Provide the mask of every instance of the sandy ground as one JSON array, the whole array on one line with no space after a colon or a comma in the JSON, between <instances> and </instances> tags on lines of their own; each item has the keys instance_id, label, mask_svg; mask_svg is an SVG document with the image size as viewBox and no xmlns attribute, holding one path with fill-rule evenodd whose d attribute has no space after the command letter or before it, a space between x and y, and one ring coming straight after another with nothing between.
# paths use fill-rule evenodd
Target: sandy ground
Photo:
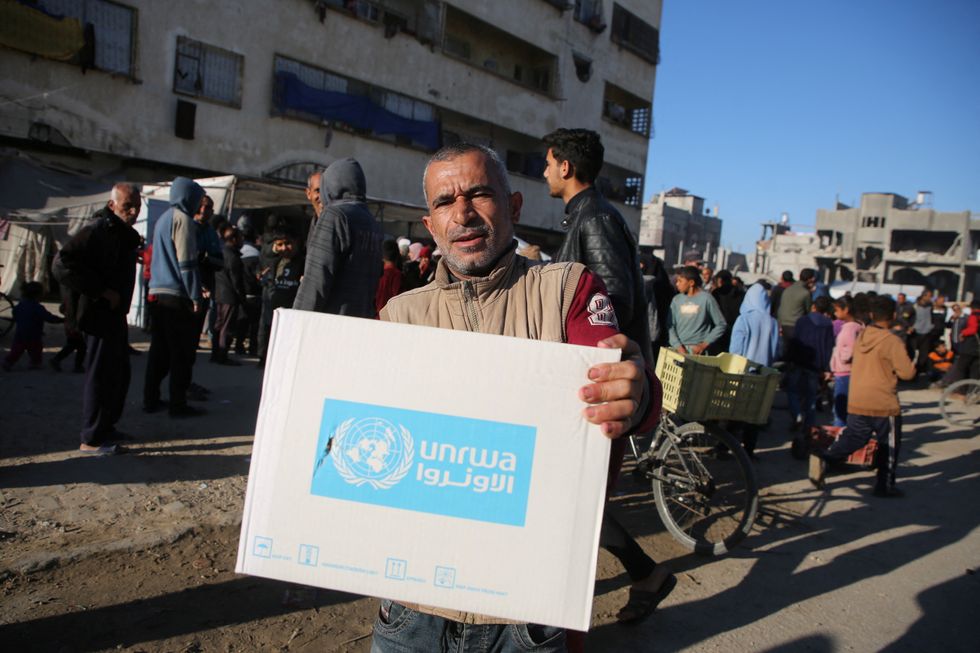
<instances>
[{"instance_id":1,"label":"sandy ground","mask_svg":"<svg viewBox=\"0 0 980 653\"><path fill-rule=\"evenodd\" d=\"M234 369L212 365L201 351L194 377L213 390L206 417L180 421L139 411L145 355L132 357L133 377L126 414L118 427L134 436L130 455L96 459L76 454L82 375L26 369L26 360L0 380L0 642L9 651L368 651L376 600L238 575L233 572L261 375L252 363ZM635 627L618 626L613 616L626 599L628 579L612 556L600 554L592 629L587 640L588 651L974 651L980 618L980 532L980 433L948 427L937 415L935 390L911 389L901 393L906 415L901 483L907 498L887 501L870 497L872 473L852 468L830 478L826 491L815 491L805 479L805 464L790 457L785 412L777 408L771 428L762 435L756 468L762 490L760 516L754 533L731 555L713 560L686 553L663 529L646 483L626 473L615 508L651 555L673 567L681 582L653 617ZM60 343L58 328L49 328L49 357ZM131 335L136 348L146 350L145 335L135 330Z\"/></svg>"}]
</instances>

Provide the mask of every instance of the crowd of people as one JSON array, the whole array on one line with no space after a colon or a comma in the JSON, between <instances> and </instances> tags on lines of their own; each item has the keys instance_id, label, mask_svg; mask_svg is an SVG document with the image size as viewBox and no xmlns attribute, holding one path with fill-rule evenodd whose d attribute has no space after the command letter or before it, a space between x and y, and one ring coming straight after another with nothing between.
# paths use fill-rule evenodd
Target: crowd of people
<instances>
[{"instance_id":1,"label":"crowd of people","mask_svg":"<svg viewBox=\"0 0 980 653\"><path fill-rule=\"evenodd\" d=\"M138 187L117 183L105 208L60 250L52 270L63 289L67 345L50 363L56 370L72 351L85 375L80 453L94 455L120 454L126 435L117 430L131 377L126 317L135 288L136 265L141 263L151 336L143 386L143 410L181 419L205 414L188 401L206 401L209 391L192 380L202 333L210 334L212 363L235 366L245 353L267 361L274 310L286 308L568 343L623 348L623 361L594 367L580 393L585 417L613 441L607 485L607 499L616 485L625 450L624 433L651 430L660 413L660 385L652 371L661 346L697 356L731 352L768 366L783 363L793 429L806 430L815 424L818 405L823 395L844 435L811 460L811 480L821 487L827 467L876 436L882 449L875 495L896 497L895 474L902 430L895 381L929 373L939 386L976 373L980 303L967 312L926 291L913 303L867 292L831 300L812 269L783 274L781 282L745 284L728 270L711 271L697 251L686 252L683 265L671 273L658 258L640 253L624 219L594 185L605 154L598 134L583 129L559 129L543 138L549 194L564 203L566 236L550 263L542 263L536 246L519 250L513 227L520 217L524 196L511 190L505 166L493 149L464 143L443 147L429 160L422 177L427 213L422 220L432 239L423 243L387 237L366 205L366 178L356 159L342 159L308 176L306 194L314 215L304 239L287 221L268 215L261 235L245 215L233 225L214 213L214 203L198 183L178 176L172 183L169 204L144 243L132 226L141 207ZM526 651L583 650L584 634L385 600L375 626L373 651L428 650L473 636L503 643L517 637ZM606 505L599 542L620 561L632 581L628 600L616 616L624 624L646 619L675 587L677 577L646 554ZM24 351L39 366L42 323L62 321L38 303L41 288L27 284L16 311L17 333L3 367L9 371ZM751 424L730 424L753 458L760 429ZM166 400L160 388L167 378Z\"/></svg>"}]
</instances>

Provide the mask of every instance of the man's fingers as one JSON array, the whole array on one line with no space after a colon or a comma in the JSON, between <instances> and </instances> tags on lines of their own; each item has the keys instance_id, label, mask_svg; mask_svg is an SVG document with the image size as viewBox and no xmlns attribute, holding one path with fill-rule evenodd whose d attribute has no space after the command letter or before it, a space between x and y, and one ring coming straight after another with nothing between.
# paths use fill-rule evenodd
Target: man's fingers
<instances>
[{"instance_id":1,"label":"man's fingers","mask_svg":"<svg viewBox=\"0 0 980 653\"><path fill-rule=\"evenodd\" d=\"M602 433L609 437L617 437L627 431L631 422L631 418L636 409L637 403L631 399L624 399L603 404L588 406L583 411L584 418L591 423L601 425Z\"/></svg>"},{"instance_id":2,"label":"man's fingers","mask_svg":"<svg viewBox=\"0 0 980 653\"><path fill-rule=\"evenodd\" d=\"M579 392L580 398L587 403L594 404L624 399L636 399L641 392L641 388L634 386L634 379L620 378L583 386Z\"/></svg>"}]
</instances>

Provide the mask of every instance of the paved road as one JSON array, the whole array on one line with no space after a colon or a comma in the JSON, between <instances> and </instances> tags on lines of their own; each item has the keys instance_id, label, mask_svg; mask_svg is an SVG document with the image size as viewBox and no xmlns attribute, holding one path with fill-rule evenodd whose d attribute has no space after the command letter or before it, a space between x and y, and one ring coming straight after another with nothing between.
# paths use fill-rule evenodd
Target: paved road
<instances>
[{"instance_id":1,"label":"paved road","mask_svg":"<svg viewBox=\"0 0 980 653\"><path fill-rule=\"evenodd\" d=\"M364 651L374 602L325 591L282 601L286 585L236 576L231 572L261 375L252 367L224 368L208 364L203 354L196 375L214 390L207 418L179 422L138 412L144 356L134 358L134 382L123 427L137 436L132 455L97 460L76 455L80 376L22 369L0 377L0 579L3 583L0 635L40 643L38 650L261 650L266 648ZM631 629L615 625L613 615L626 598L627 579L613 559L602 553L589 651L877 651L974 651L980 616L977 570L980 566L980 434L946 427L935 414L936 391L904 390L906 436L900 482L908 497L896 501L871 498L872 473L855 469L830 478L826 491L816 491L805 480L805 464L789 457L784 412L776 410L773 426L761 438L757 470L763 491L759 527L733 555L713 560L686 554L663 530L645 486L627 476L616 506L649 552L678 571L679 586L651 619ZM158 621L147 614L161 610L184 615ZM111 626L92 630L95 614ZM106 560L126 561L110 570Z\"/></svg>"}]
</instances>

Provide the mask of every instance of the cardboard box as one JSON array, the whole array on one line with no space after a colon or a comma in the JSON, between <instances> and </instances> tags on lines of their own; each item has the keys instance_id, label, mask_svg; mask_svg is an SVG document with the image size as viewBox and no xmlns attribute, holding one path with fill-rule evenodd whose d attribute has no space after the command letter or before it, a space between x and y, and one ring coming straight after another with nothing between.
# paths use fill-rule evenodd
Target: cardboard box
<instances>
[{"instance_id":1,"label":"cardboard box","mask_svg":"<svg viewBox=\"0 0 980 653\"><path fill-rule=\"evenodd\" d=\"M610 442L580 416L584 405L576 395L593 363L619 360L617 351L285 310L276 313L250 469L236 571L310 585L524 621L586 630L590 621L599 533Z\"/></svg>"}]
</instances>

